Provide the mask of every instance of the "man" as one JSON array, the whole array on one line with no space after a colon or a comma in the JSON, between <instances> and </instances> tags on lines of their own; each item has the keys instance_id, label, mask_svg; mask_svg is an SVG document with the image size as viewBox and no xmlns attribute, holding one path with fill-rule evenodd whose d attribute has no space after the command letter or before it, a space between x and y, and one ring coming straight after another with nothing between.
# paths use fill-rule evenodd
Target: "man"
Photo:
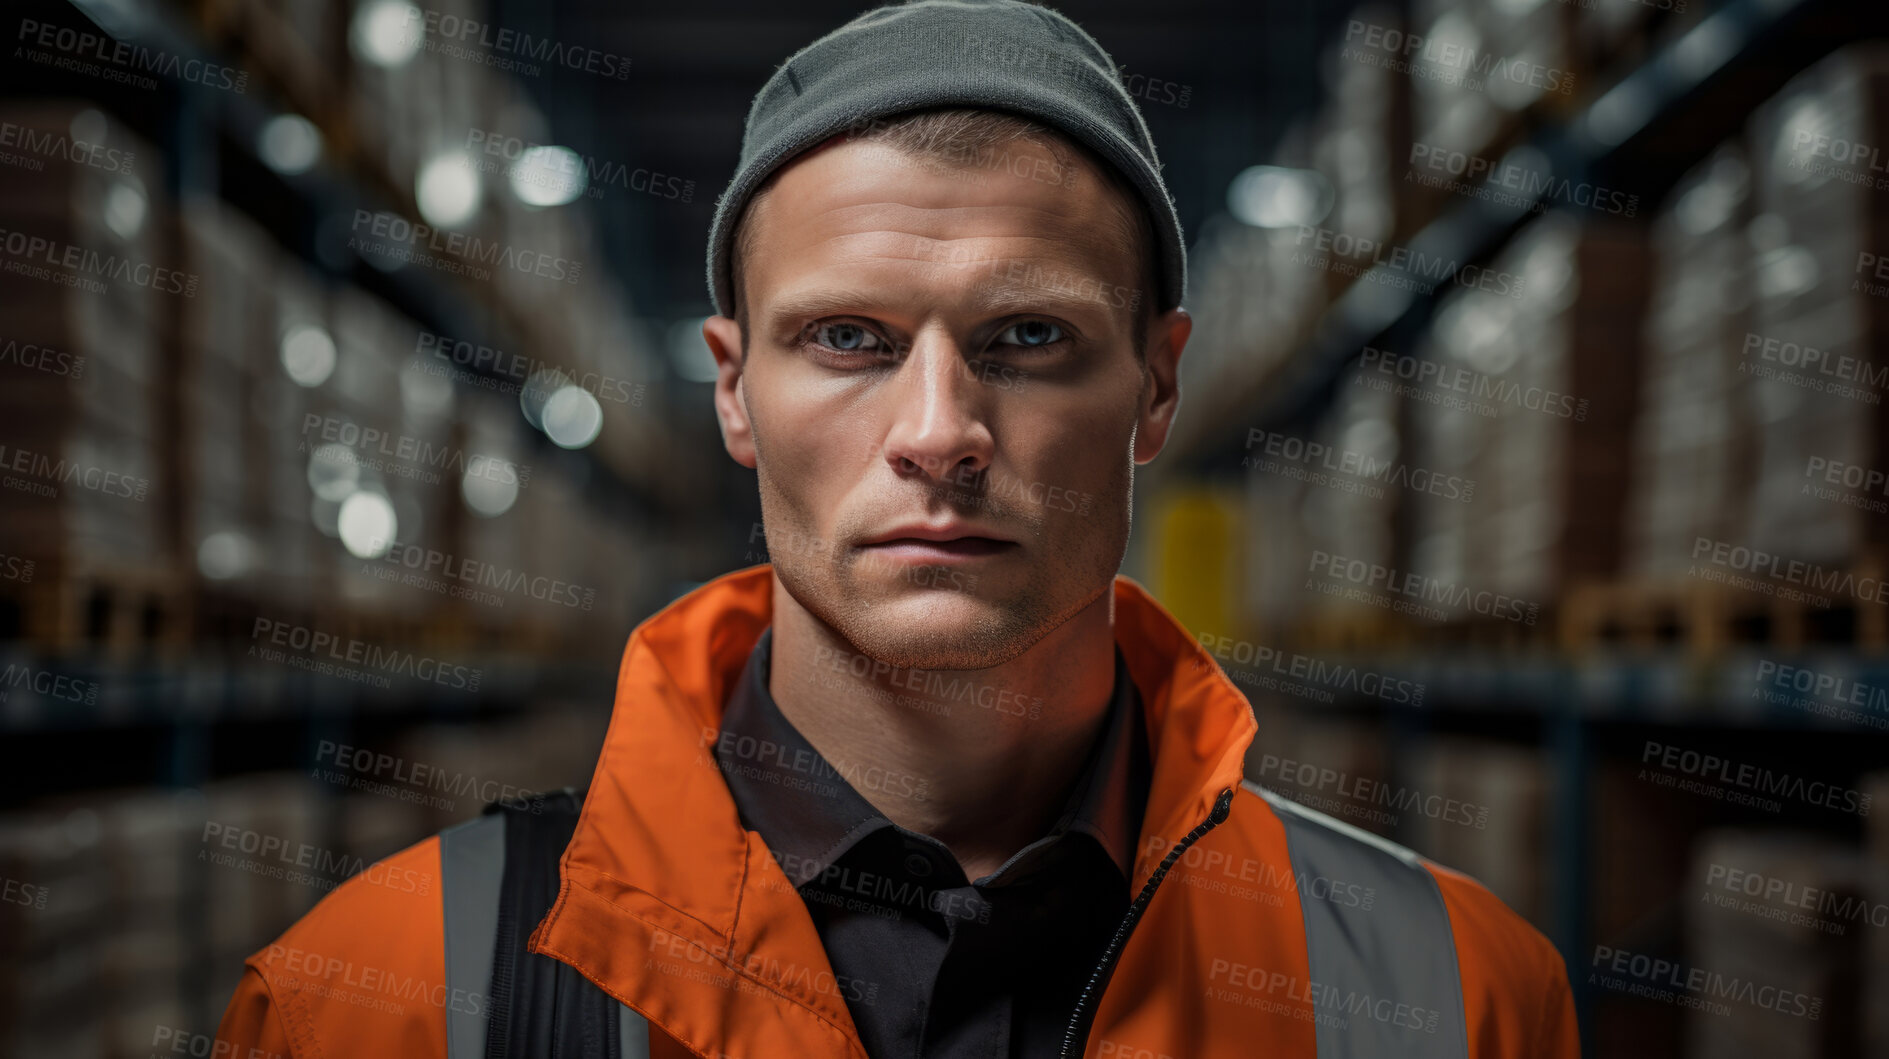
<instances>
[{"instance_id":1,"label":"man","mask_svg":"<svg viewBox=\"0 0 1889 1059\"><path fill-rule=\"evenodd\" d=\"M1545 940L1475 882L1242 781L1257 725L1249 705L1182 627L1119 570L1128 538L1133 466L1159 454L1178 408L1177 363L1189 334L1181 236L1148 134L1109 57L1068 19L1016 0L927 0L869 12L788 60L754 101L739 167L710 233L709 286L720 312L703 329L719 368L714 404L729 455L756 471L772 564L727 575L683 597L636 629L624 657L612 725L583 803L494 813L402 852L390 864L442 882L418 895L353 879L249 963L220 1031L225 1040L285 1056L608 1054L774 1057L1576 1056L1574 1017L1561 959Z\"/></svg>"}]
</instances>

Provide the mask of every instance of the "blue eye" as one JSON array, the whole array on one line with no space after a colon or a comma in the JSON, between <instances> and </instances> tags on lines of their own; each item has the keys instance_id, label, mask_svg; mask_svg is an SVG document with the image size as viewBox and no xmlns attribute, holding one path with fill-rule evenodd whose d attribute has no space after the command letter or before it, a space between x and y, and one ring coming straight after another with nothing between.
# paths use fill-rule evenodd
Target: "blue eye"
<instances>
[{"instance_id":1,"label":"blue eye","mask_svg":"<svg viewBox=\"0 0 1889 1059\"><path fill-rule=\"evenodd\" d=\"M839 322L820 324L814 330L813 336L819 344L840 352L882 352L885 347L878 337L864 327L852 323Z\"/></svg>"},{"instance_id":2,"label":"blue eye","mask_svg":"<svg viewBox=\"0 0 1889 1059\"><path fill-rule=\"evenodd\" d=\"M1061 327L1048 321L1032 320L1018 323L1008 328L998 336L998 344L1020 346L1026 348L1035 348L1050 345L1062 340L1065 336Z\"/></svg>"}]
</instances>

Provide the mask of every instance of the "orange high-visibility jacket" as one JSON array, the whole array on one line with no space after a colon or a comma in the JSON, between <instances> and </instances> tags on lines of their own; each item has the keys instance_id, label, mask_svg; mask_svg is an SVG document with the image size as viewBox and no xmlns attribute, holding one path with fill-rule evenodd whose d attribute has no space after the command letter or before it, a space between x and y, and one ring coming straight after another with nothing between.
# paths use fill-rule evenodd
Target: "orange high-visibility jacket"
<instances>
[{"instance_id":1,"label":"orange high-visibility jacket","mask_svg":"<svg viewBox=\"0 0 1889 1059\"><path fill-rule=\"evenodd\" d=\"M1243 762L1258 728L1251 705L1186 630L1131 579L1116 578L1115 635L1143 701L1154 772L1129 893L1138 895L1164 857L1230 793L1230 812L1171 865L1126 941L1094 1013L1083 1056L1145 1059L1217 1057L1464 1056L1480 1059L1574 1059L1580 1053L1564 961L1544 937L1475 881L1243 781ZM531 937L530 949L568 964L626 1007L624 1024L647 1034L648 1055L752 1059L867 1058L808 911L759 835L742 827L705 733L718 730L725 701L771 615L771 568L763 564L721 577L682 597L635 629L622 660L614 715L572 839L560 861L560 894ZM458 828L412 846L339 887L273 943L252 955L218 1032L236 1055L424 1059L449 1056L449 1019L483 1018L484 983L451 982L441 893L442 847Z\"/></svg>"}]
</instances>

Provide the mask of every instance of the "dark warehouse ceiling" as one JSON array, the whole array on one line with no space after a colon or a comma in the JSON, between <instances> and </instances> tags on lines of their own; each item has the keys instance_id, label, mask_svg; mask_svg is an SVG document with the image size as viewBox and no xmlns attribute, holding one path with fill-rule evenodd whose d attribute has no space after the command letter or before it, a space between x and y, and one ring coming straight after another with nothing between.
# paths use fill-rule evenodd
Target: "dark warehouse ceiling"
<instances>
[{"instance_id":1,"label":"dark warehouse ceiling","mask_svg":"<svg viewBox=\"0 0 1889 1059\"><path fill-rule=\"evenodd\" d=\"M620 82L563 70L532 84L559 140L586 154L696 182L687 205L644 196L617 196L595 203L614 267L623 278L638 315L675 320L708 312L702 260L714 202L736 165L743 121L751 99L773 70L793 52L874 5L810 0L787 5L746 0L706 0L694 3L560 3L552 7L525 0L499 3L496 21L630 57L630 76ZM1203 219L1222 208L1228 183L1240 169L1263 160L1291 117L1308 111L1322 91L1314 62L1320 41L1329 40L1351 5L1300 0L1169 0L1085 0L1056 6L1090 32L1129 73L1176 84L1175 101L1141 101L1190 242Z\"/></svg>"}]
</instances>

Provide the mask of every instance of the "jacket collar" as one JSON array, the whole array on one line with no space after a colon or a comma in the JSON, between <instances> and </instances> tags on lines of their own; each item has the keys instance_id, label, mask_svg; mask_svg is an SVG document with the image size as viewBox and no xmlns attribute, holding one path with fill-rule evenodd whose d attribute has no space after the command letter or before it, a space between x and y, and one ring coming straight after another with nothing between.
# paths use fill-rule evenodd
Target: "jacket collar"
<instances>
[{"instance_id":1,"label":"jacket collar","mask_svg":"<svg viewBox=\"0 0 1889 1059\"><path fill-rule=\"evenodd\" d=\"M765 564L722 576L681 597L634 630L621 663L615 709L575 833L561 861L559 898L532 936L531 949L561 959L697 1052L751 1059L808 1054L866 1056L803 901L758 836L744 829L712 752L723 709L759 637L771 622L773 571ZM1207 816L1219 791L1239 785L1257 724L1249 703L1180 624L1131 579L1114 580L1115 638L1142 700L1153 772L1130 890L1139 893L1164 851Z\"/></svg>"}]
</instances>

